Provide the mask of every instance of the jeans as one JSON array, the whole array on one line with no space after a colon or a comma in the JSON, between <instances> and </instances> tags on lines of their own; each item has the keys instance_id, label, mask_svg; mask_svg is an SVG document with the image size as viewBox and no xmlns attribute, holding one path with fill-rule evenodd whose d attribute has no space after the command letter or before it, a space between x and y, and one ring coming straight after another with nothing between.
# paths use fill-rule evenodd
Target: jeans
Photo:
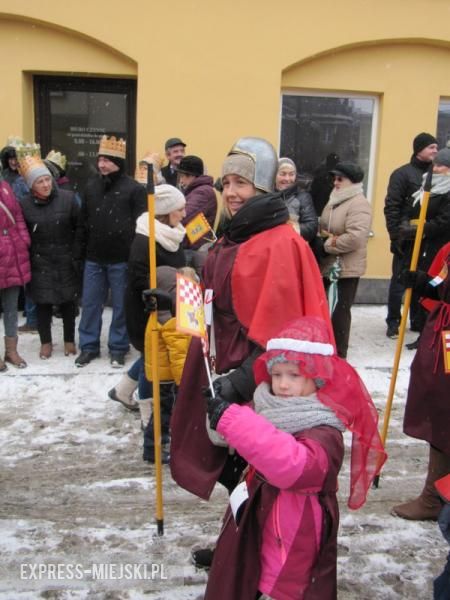
<instances>
[{"instance_id":1,"label":"jeans","mask_svg":"<svg viewBox=\"0 0 450 600\"><path fill-rule=\"evenodd\" d=\"M392 274L389 287L388 296L388 312L386 322L388 326L392 326L399 325L401 318L401 311L403 296L405 289L404 285L399 281L399 277L403 269L403 262L402 258L396 254L393 254L392 265Z\"/></svg>"},{"instance_id":2,"label":"jeans","mask_svg":"<svg viewBox=\"0 0 450 600\"><path fill-rule=\"evenodd\" d=\"M138 382L138 395L139 399L146 399L151 398L153 394L151 382L146 379L145 374L144 357L142 354L132 365L126 374L133 380Z\"/></svg>"},{"instance_id":3,"label":"jeans","mask_svg":"<svg viewBox=\"0 0 450 600\"><path fill-rule=\"evenodd\" d=\"M26 292L25 297L25 308L26 324L33 328L37 328L37 312L36 305L29 295Z\"/></svg>"},{"instance_id":4,"label":"jeans","mask_svg":"<svg viewBox=\"0 0 450 600\"><path fill-rule=\"evenodd\" d=\"M17 337L18 313L18 299L20 288L20 286L12 286L4 289L0 289L0 297L3 309L3 319L5 336L10 337Z\"/></svg>"},{"instance_id":5,"label":"jeans","mask_svg":"<svg viewBox=\"0 0 450 600\"><path fill-rule=\"evenodd\" d=\"M79 343L82 351L99 352L100 348L100 337L102 325L102 313L109 289L111 290L112 310L112 316L109 329L108 348L111 353L126 353L129 349L129 340L126 328L124 299L127 280L127 263L119 263L102 265L91 261L86 261L84 270L82 304L82 309L79 327Z\"/></svg>"},{"instance_id":6,"label":"jeans","mask_svg":"<svg viewBox=\"0 0 450 600\"><path fill-rule=\"evenodd\" d=\"M138 381L143 362L143 356L141 355L140 357L136 359L134 363L132 364L127 373L128 376L135 381Z\"/></svg>"}]
</instances>

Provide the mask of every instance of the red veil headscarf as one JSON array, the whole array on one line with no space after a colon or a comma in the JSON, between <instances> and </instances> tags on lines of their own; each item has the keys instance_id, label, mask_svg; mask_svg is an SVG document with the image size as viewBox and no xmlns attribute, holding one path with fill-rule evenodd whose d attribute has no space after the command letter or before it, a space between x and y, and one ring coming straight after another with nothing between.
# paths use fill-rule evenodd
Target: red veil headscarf
<instances>
[{"instance_id":1,"label":"red veil headscarf","mask_svg":"<svg viewBox=\"0 0 450 600\"><path fill-rule=\"evenodd\" d=\"M268 361L282 354L285 360L298 363L300 372L306 377L314 379L317 387L317 397L325 405L333 410L336 415L352 433L350 494L348 501L349 508L358 509L365 503L368 491L374 478L380 470L387 458L378 430L378 413L364 384L353 367L344 360L337 356L325 321L317 317L302 317L290 322L278 335L267 342L267 351L256 360L254 366L255 383L272 382L267 367Z\"/></svg>"}]
</instances>

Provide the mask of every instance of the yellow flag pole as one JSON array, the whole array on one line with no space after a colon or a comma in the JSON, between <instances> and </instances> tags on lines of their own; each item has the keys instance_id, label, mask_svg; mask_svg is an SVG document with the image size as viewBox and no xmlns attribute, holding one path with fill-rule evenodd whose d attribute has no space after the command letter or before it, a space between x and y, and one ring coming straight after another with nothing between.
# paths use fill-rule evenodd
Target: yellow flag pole
<instances>
[{"instance_id":1,"label":"yellow flag pole","mask_svg":"<svg viewBox=\"0 0 450 600\"><path fill-rule=\"evenodd\" d=\"M396 350L384 416L382 431L380 436L384 447L387 437L391 412L401 354L403 346L405 332L407 320L411 302L412 288L407 288L405 292L402 316L399 328L399 336L397 342ZM428 206L432 179L432 165L428 172L424 187L424 191L421 203L421 206L410 265L410 271L416 271ZM380 472L374 479L374 487L378 488L379 482Z\"/></svg>"},{"instance_id":2,"label":"yellow flag pole","mask_svg":"<svg viewBox=\"0 0 450 600\"><path fill-rule=\"evenodd\" d=\"M161 444L161 420L160 389L158 355L158 332L157 311L153 310L150 314L145 331L145 354L150 348L151 354L151 369L148 360L144 360L146 378L152 382L153 396L153 415L156 480L156 519L158 535L162 536L164 532L163 497L162 488L162 467ZM149 281L150 289L157 288L156 267L155 213L155 204L153 170L153 165L149 162L147 178L147 197L149 228L149 268L150 274Z\"/></svg>"}]
</instances>

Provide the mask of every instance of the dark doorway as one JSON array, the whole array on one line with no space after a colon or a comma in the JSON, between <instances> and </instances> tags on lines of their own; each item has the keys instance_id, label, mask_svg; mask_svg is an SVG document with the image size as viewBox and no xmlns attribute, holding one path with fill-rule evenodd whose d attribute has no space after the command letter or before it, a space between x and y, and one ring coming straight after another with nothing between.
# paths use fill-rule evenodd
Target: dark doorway
<instances>
[{"instance_id":1,"label":"dark doorway","mask_svg":"<svg viewBox=\"0 0 450 600\"><path fill-rule=\"evenodd\" d=\"M67 175L76 190L82 192L87 180L95 171L96 157L100 137L105 134L124 138L127 142L126 172L134 174L135 162L136 130L136 81L131 79L91 78L43 76L34 76L35 120L36 141L40 143L43 157L52 149L65 153L68 160Z\"/></svg>"}]
</instances>

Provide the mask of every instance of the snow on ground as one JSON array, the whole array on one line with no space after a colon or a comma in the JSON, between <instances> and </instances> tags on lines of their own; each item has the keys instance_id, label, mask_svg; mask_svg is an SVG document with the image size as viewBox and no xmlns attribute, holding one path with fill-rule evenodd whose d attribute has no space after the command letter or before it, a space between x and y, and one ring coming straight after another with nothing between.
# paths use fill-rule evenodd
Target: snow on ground
<instances>
[{"instance_id":1,"label":"snow on ground","mask_svg":"<svg viewBox=\"0 0 450 600\"><path fill-rule=\"evenodd\" d=\"M141 436L138 417L107 398L107 391L118 381L121 372L109 367L104 330L102 356L83 369L75 368L73 358L63 356L61 320L54 320L55 352L48 362L38 359L38 335L21 334L19 349L30 365L24 370L9 369L0 375L0 491L0 600L70 599L109 600L194 600L202 597L207 574L195 569L189 562L191 548L213 544L227 500L226 492L218 487L209 503L200 500L176 486L164 465L164 537L156 536L154 467L141 461ZM356 513L346 508L349 468L348 455L340 477L341 522L339 539L338 582L340 600L386 600L431 598L432 579L441 571L448 550L435 523L413 523L389 516L391 505L413 497L421 488L426 470L426 444L402 435L402 420L412 352L404 350L399 370L387 447L389 455L378 490L372 490L367 504ZM349 361L359 370L382 416L387 396L396 343L385 337L384 306L356 306L353 311L353 325ZM407 332L406 341L411 341L415 334ZM128 366L137 354L129 354Z\"/></svg>"}]
</instances>

